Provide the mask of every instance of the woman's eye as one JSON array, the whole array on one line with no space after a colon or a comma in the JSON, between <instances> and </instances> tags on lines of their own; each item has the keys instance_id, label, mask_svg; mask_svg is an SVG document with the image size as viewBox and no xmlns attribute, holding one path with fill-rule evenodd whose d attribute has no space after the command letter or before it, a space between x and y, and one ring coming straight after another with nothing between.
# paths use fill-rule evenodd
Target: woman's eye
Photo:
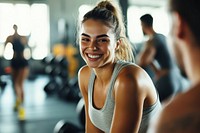
<instances>
[{"instance_id":1,"label":"woman's eye","mask_svg":"<svg viewBox=\"0 0 200 133\"><path fill-rule=\"evenodd\" d=\"M87 38L82 38L81 41L84 42L89 42L91 40Z\"/></svg>"},{"instance_id":2,"label":"woman's eye","mask_svg":"<svg viewBox=\"0 0 200 133\"><path fill-rule=\"evenodd\" d=\"M108 39L98 39L97 42L100 43L107 43L108 41Z\"/></svg>"}]
</instances>

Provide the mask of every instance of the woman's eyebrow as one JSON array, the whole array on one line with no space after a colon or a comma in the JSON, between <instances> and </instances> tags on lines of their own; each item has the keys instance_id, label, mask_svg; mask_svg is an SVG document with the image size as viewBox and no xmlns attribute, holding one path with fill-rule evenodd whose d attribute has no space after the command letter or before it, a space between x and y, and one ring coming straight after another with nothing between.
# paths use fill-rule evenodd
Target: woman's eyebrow
<instances>
[{"instance_id":1,"label":"woman's eyebrow","mask_svg":"<svg viewBox=\"0 0 200 133\"><path fill-rule=\"evenodd\" d=\"M84 33L80 34L83 36L90 37L90 36Z\"/></svg>"},{"instance_id":2,"label":"woman's eyebrow","mask_svg":"<svg viewBox=\"0 0 200 133\"><path fill-rule=\"evenodd\" d=\"M102 35L98 35L96 38L106 37L110 37L106 34L100 34ZM90 37L88 34L82 33L81 35L83 36Z\"/></svg>"},{"instance_id":3,"label":"woman's eyebrow","mask_svg":"<svg viewBox=\"0 0 200 133\"><path fill-rule=\"evenodd\" d=\"M110 37L106 34L101 34L103 35L99 35L95 38L107 37Z\"/></svg>"}]
</instances>

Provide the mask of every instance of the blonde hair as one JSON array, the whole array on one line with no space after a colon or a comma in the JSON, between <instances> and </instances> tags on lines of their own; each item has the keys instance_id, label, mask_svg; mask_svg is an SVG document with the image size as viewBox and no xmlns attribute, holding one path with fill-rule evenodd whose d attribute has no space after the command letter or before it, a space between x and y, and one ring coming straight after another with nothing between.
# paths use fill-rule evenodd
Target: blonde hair
<instances>
[{"instance_id":1,"label":"blonde hair","mask_svg":"<svg viewBox=\"0 0 200 133\"><path fill-rule=\"evenodd\" d=\"M113 33L114 33L116 37L116 41L119 40L120 40L121 44L120 42L119 48L116 52L116 60L121 60L133 62L134 61L133 50L133 49L127 37L126 36L126 32L124 22L122 15L121 9L118 3L115 2L111 0L103 0L98 3L96 7L95 7L90 11L86 13L83 17L82 23L89 19L94 19L99 20L107 26L113 29Z\"/></svg>"}]
</instances>

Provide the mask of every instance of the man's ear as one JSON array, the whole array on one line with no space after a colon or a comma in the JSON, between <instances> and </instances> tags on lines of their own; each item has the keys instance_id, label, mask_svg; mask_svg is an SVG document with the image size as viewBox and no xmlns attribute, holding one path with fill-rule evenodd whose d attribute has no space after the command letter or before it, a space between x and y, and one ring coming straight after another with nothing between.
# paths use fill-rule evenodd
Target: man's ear
<instances>
[{"instance_id":1,"label":"man's ear","mask_svg":"<svg viewBox=\"0 0 200 133\"><path fill-rule=\"evenodd\" d=\"M177 13L173 13L173 20L174 26L173 26L175 34L178 38L179 39L185 39L187 32L187 27L186 23L181 16Z\"/></svg>"}]
</instances>

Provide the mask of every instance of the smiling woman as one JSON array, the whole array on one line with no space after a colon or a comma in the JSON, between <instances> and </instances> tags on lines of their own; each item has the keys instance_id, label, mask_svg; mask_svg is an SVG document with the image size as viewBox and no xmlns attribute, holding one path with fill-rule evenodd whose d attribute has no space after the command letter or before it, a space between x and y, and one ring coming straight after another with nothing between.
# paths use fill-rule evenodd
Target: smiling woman
<instances>
[{"instance_id":1,"label":"smiling woman","mask_svg":"<svg viewBox=\"0 0 200 133\"><path fill-rule=\"evenodd\" d=\"M90 11L85 14L81 23L80 24L79 38L80 48L80 52L82 57L86 63L79 71L79 86L85 102L86 122L85 128L87 133L93 132L98 133L106 132L107 133L119 133L123 132L130 133L137 132L141 133L146 132L150 119L155 116L161 107L160 102L156 93L155 88L150 78L143 69L133 63L134 56L133 58L132 48L126 36L121 11L117 3L106 0L100 2Z\"/></svg>"},{"instance_id":2,"label":"smiling woman","mask_svg":"<svg viewBox=\"0 0 200 133\"><path fill-rule=\"evenodd\" d=\"M95 64L100 66L106 64L106 63L112 61L113 63L114 55L114 47L118 48L117 47L113 40L114 40L114 34L113 34L111 29L108 27L104 25L102 25L102 22L93 20L88 20L83 24L81 38L81 53L83 58L89 66L93 64L93 67L97 67ZM106 60L102 60L102 58L109 58Z\"/></svg>"}]
</instances>

